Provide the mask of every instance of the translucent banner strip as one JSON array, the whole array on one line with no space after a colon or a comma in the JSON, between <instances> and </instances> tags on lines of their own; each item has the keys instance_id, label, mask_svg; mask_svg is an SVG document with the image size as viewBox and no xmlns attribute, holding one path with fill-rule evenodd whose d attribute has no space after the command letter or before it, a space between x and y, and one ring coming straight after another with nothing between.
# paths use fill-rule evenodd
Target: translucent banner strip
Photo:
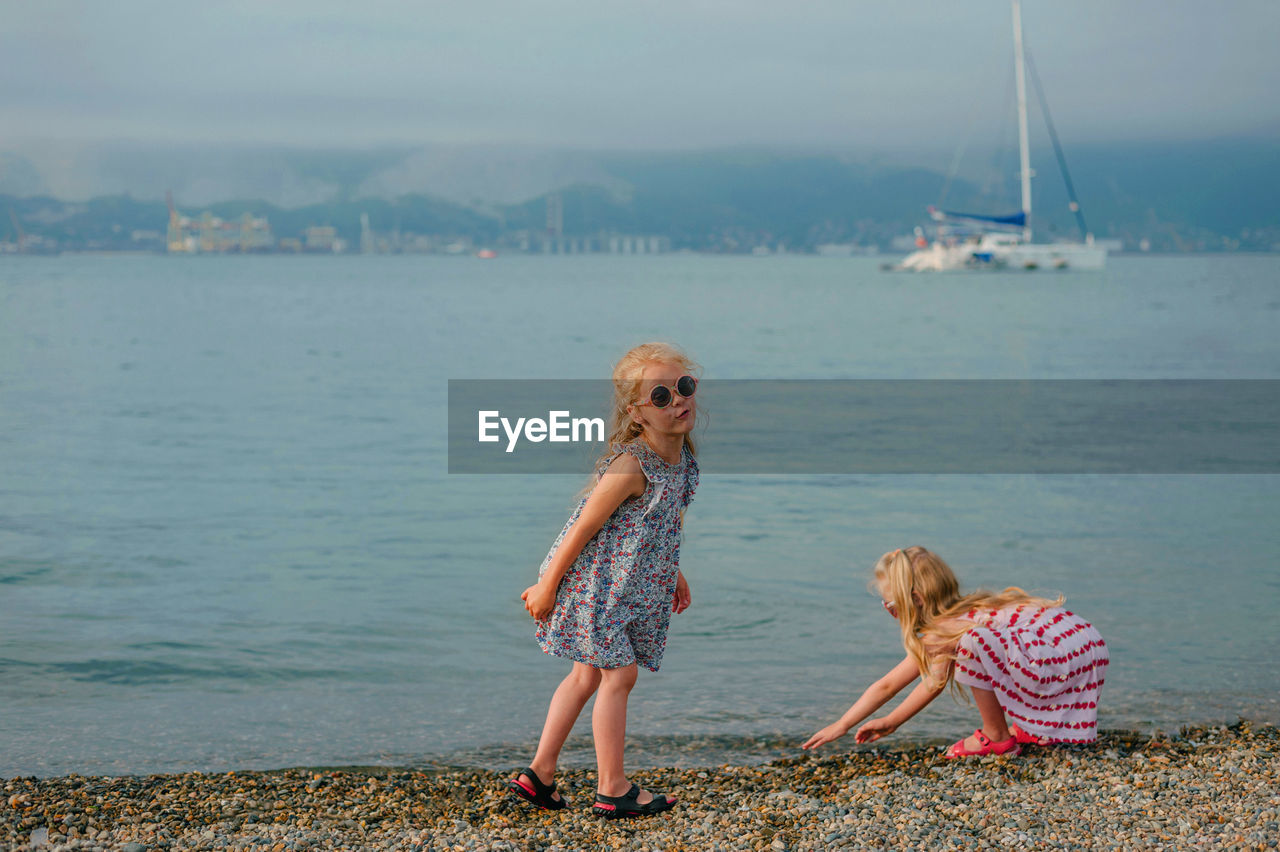
<instances>
[{"instance_id":1,"label":"translucent banner strip","mask_svg":"<svg viewBox=\"0 0 1280 852\"><path fill-rule=\"evenodd\" d=\"M703 473L762 474L1160 474L1280 474L1280 380L722 380L706 379L697 387L698 425L694 432ZM449 380L448 463L450 474L586 473L603 452L613 388L609 381L567 380Z\"/></svg>"}]
</instances>

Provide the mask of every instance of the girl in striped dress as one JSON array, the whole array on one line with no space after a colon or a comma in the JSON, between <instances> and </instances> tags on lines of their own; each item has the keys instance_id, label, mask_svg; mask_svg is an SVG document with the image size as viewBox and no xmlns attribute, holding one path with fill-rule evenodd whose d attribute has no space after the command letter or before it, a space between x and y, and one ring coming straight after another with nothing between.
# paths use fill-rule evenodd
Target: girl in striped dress
<instances>
[{"instance_id":1,"label":"girl in striped dress","mask_svg":"<svg viewBox=\"0 0 1280 852\"><path fill-rule=\"evenodd\" d=\"M876 564L872 588L881 595L883 607L899 622L907 657L893 669L869 687L842 718L813 735L802 747L808 750L842 737L919 677L923 681L890 713L861 725L854 736L858 743L871 742L891 733L931 702L948 684L969 686L983 723L972 735L948 747L946 758L993 754L1018 755L1025 744L1084 743L1096 741L1097 702L1109 660L1107 647L1094 626L1061 606L1063 599L1046 600L1012 586L999 593L980 591L962 596L955 576L943 559L919 546L887 552Z\"/></svg>"}]
</instances>

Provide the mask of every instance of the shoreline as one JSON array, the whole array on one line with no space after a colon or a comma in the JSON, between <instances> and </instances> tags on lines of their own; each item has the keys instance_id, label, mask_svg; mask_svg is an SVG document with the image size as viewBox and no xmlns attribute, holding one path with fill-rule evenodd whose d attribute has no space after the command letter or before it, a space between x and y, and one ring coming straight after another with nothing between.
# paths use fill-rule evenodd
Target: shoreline
<instances>
[{"instance_id":1,"label":"shoreline","mask_svg":"<svg viewBox=\"0 0 1280 852\"><path fill-rule=\"evenodd\" d=\"M380 775L407 773L431 776L453 773L500 774L524 765L536 750L537 738L521 743L504 742L498 745L461 749L451 754L427 754L412 762L312 762L193 768L185 766L146 768L137 771L108 769L97 771L43 772L37 769L0 773L0 788L17 781L41 783L75 779L109 782L131 779L237 775L269 776L290 773ZM628 736L626 759L627 772L681 772L712 771L725 767L758 768L807 756L799 745L811 732L805 731L787 734L742 735ZM1104 743L1178 743L1212 731L1280 729L1280 722L1267 718L1237 716L1235 721L1211 720L1181 726L1175 734L1154 726L1139 728L1099 728L1099 743L1079 746L1086 750ZM941 752L956 738L900 731L876 743L857 747L849 736L809 755L817 759L840 755L852 758L862 753L889 754ZM589 774L595 767L594 745L590 733L574 730L561 752L560 773ZM1076 747L1065 743L1057 748ZM5 804L0 800L0 815Z\"/></svg>"},{"instance_id":2,"label":"shoreline","mask_svg":"<svg viewBox=\"0 0 1280 852\"><path fill-rule=\"evenodd\" d=\"M506 793L508 773L474 769L408 769L392 767L298 768L266 771L106 777L13 778L0 780L0 847L11 849L336 849L340 848L522 850L599 848L799 850L897 846L1181 847L1199 845L1263 848L1280 844L1280 728L1243 722L1231 726L1187 729L1176 735L1105 731L1096 745L1029 748L1022 757L944 760L938 746L854 750L840 748L759 765L635 770L634 781L681 798L674 812L646 819L608 823L590 814L595 771L564 769L556 779L571 806L560 812L540 812Z\"/></svg>"}]
</instances>

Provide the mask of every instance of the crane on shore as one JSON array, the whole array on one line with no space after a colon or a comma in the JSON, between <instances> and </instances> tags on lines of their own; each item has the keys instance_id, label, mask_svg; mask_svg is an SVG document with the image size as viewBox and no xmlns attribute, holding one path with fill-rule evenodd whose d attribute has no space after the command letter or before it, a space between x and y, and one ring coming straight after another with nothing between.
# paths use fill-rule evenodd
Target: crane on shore
<instances>
[{"instance_id":1,"label":"crane on shore","mask_svg":"<svg viewBox=\"0 0 1280 852\"><path fill-rule=\"evenodd\" d=\"M26 246L26 236L16 213L11 206L8 212L15 231L16 237L15 242L19 253L23 252Z\"/></svg>"},{"instance_id":2,"label":"crane on shore","mask_svg":"<svg viewBox=\"0 0 1280 852\"><path fill-rule=\"evenodd\" d=\"M166 190L166 203L168 208L169 218L166 246L168 253L180 253L189 251L184 232L184 218L178 212L175 207L171 190Z\"/></svg>"}]
</instances>

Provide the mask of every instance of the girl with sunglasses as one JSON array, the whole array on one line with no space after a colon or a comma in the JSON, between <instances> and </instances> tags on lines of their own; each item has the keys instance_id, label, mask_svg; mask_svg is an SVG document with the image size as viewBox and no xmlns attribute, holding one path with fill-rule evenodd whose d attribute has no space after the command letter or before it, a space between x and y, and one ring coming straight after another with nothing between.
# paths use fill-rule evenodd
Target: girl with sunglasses
<instances>
[{"instance_id":1,"label":"girl with sunglasses","mask_svg":"<svg viewBox=\"0 0 1280 852\"><path fill-rule=\"evenodd\" d=\"M868 688L842 718L813 735L802 747L811 750L841 737L918 678L923 680L891 713L860 726L854 736L857 743L871 742L891 733L931 702L949 683L970 686L983 725L944 753L947 758L987 755L1018 755L1024 744L1083 743L1096 741L1097 702L1109 661L1108 649L1095 627L1061 606L1063 599L1045 600L1012 586L999 593L980 591L961 596L955 575L942 559L921 546L887 552L876 564L872 586L881 596L883 606L899 623L907 658Z\"/></svg>"},{"instance_id":2,"label":"girl with sunglasses","mask_svg":"<svg viewBox=\"0 0 1280 852\"><path fill-rule=\"evenodd\" d=\"M625 777L623 762L627 701L640 665L657 672L663 656L671 613L683 612L690 604L690 590L678 566L683 514L699 481L691 434L696 417L696 365L675 346L651 342L628 351L613 369L614 400L607 450L597 463L595 483L566 523L541 566L539 581L521 594L526 609L537 622L536 637L544 652L572 660L574 666L552 697L537 751L529 767L508 783L512 793L544 809L558 810L566 806L553 781L561 748L587 701L595 694L592 723L598 767L598 787L593 812L610 819L654 814L673 808L677 799L640 789Z\"/></svg>"}]
</instances>

